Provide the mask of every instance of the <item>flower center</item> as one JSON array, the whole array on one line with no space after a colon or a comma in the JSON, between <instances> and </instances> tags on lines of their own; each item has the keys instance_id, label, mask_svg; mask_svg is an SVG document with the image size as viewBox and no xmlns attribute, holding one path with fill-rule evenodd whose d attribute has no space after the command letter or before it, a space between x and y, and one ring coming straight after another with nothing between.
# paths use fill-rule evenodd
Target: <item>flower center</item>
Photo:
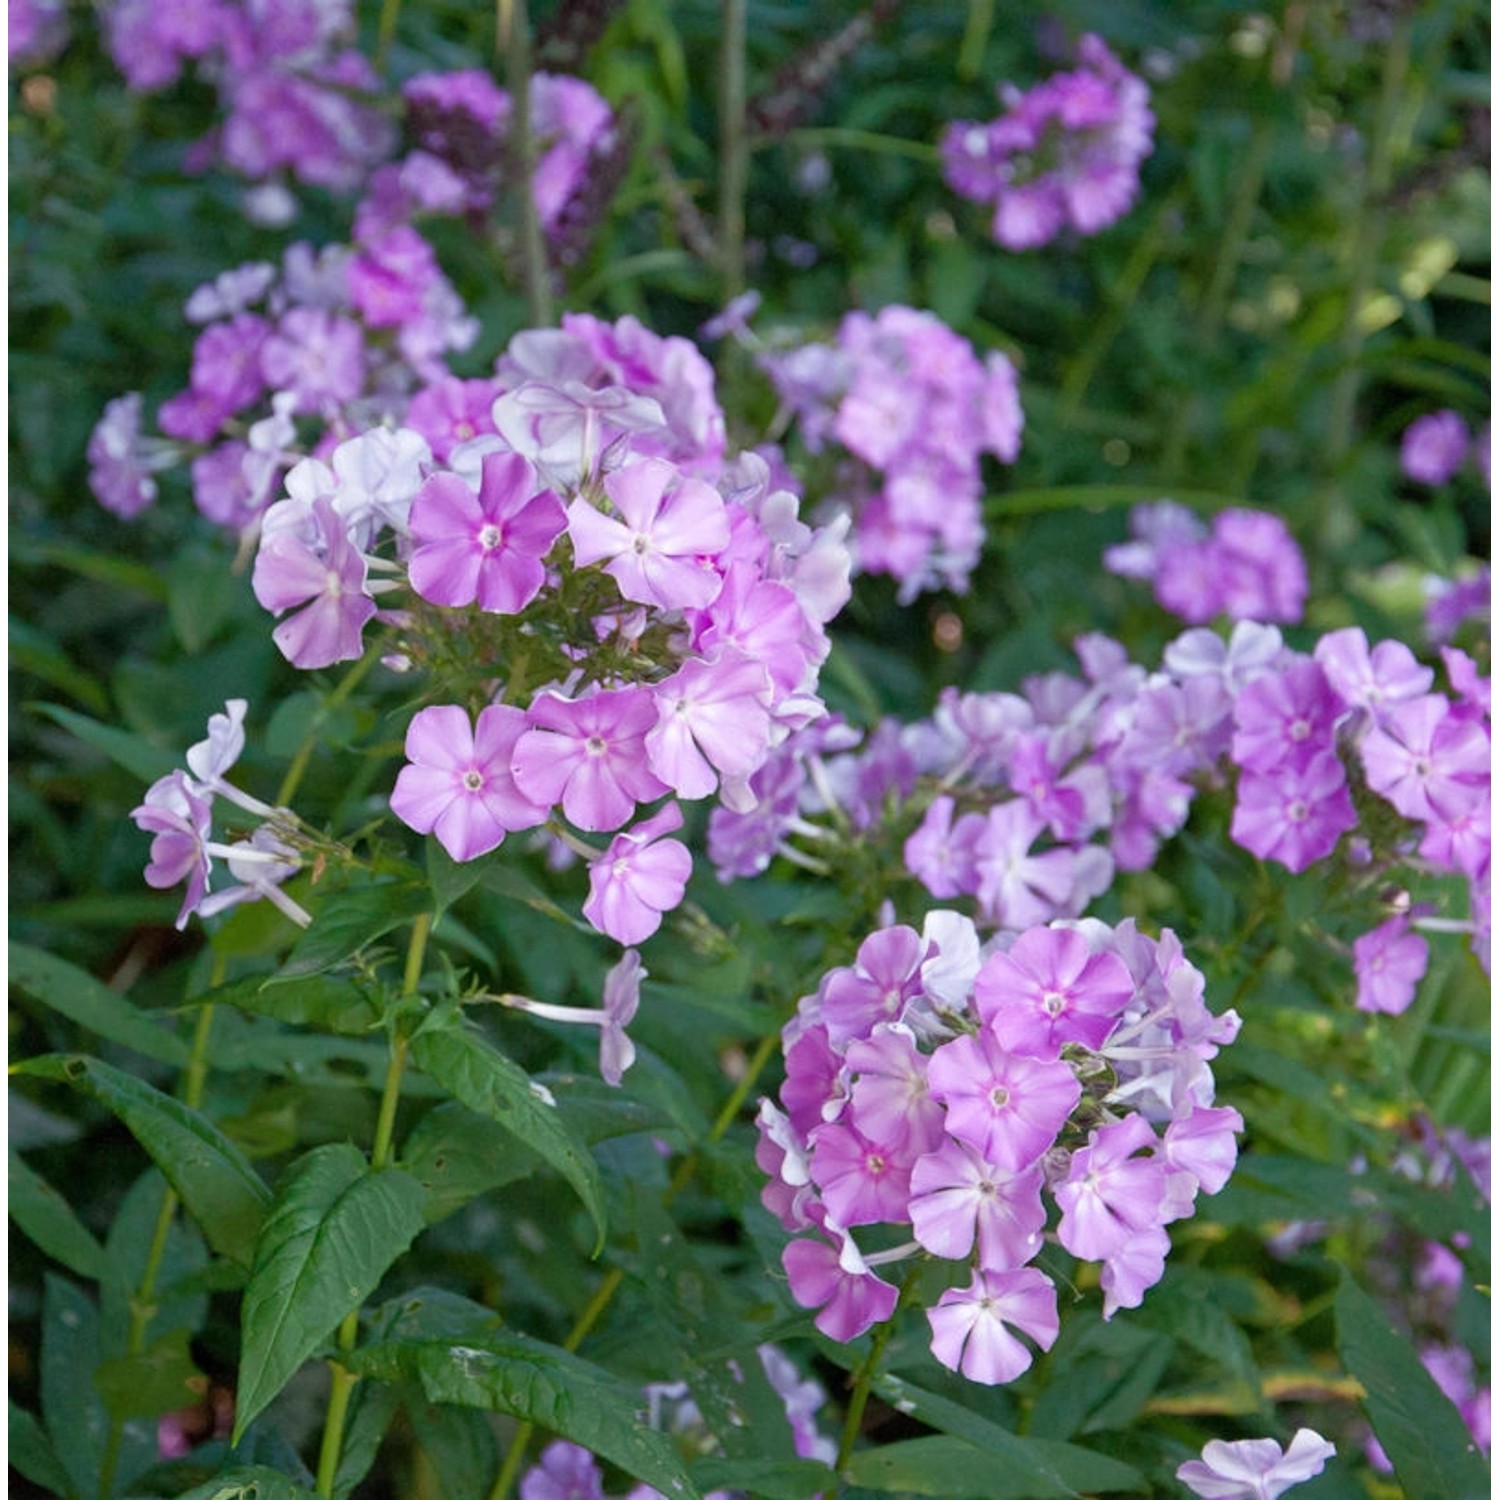
<instances>
[{"instance_id":1,"label":"flower center","mask_svg":"<svg viewBox=\"0 0 1500 1500\"><path fill-rule=\"evenodd\" d=\"M1001 1086L996 1086L990 1093L991 1104L997 1111L1007 1106L1010 1096L1009 1091Z\"/></svg>"},{"instance_id":2,"label":"flower center","mask_svg":"<svg viewBox=\"0 0 1500 1500\"><path fill-rule=\"evenodd\" d=\"M493 523L486 523L478 533L477 539L481 547L488 552L496 550L501 542L502 536L501 528Z\"/></svg>"},{"instance_id":3,"label":"flower center","mask_svg":"<svg viewBox=\"0 0 1500 1500\"><path fill-rule=\"evenodd\" d=\"M464 787L471 792L478 792L484 787L484 779L480 772L475 769L469 769L462 777Z\"/></svg>"},{"instance_id":4,"label":"flower center","mask_svg":"<svg viewBox=\"0 0 1500 1500\"><path fill-rule=\"evenodd\" d=\"M1066 1000L1063 995L1055 991L1049 991L1043 996L1042 1007L1049 1017L1057 1017L1065 1008Z\"/></svg>"}]
</instances>

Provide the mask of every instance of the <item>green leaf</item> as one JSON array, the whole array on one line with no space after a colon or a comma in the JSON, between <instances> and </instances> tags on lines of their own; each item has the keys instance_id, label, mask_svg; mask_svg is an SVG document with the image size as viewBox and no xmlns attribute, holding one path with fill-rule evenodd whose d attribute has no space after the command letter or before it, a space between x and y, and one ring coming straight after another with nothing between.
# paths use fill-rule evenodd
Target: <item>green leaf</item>
<instances>
[{"instance_id":1,"label":"green leaf","mask_svg":"<svg viewBox=\"0 0 1500 1500\"><path fill-rule=\"evenodd\" d=\"M502 1126L559 1171L574 1188L593 1219L597 1235L595 1253L602 1249L606 1232L602 1186L597 1165L575 1131L552 1102L539 1093L527 1073L463 1023L456 1012L446 1019L435 1018L413 1036L410 1050L413 1061L464 1105Z\"/></svg>"},{"instance_id":2,"label":"green leaf","mask_svg":"<svg viewBox=\"0 0 1500 1500\"><path fill-rule=\"evenodd\" d=\"M370 1471L401 1399L400 1389L390 1384L372 1381L357 1382L352 1395L334 1483L334 1500L344 1500Z\"/></svg>"},{"instance_id":3,"label":"green leaf","mask_svg":"<svg viewBox=\"0 0 1500 1500\"><path fill-rule=\"evenodd\" d=\"M11 1219L43 1251L77 1274L98 1281L105 1269L104 1250L96 1238L76 1216L65 1198L24 1162L14 1148L9 1149L9 1210Z\"/></svg>"},{"instance_id":4,"label":"green leaf","mask_svg":"<svg viewBox=\"0 0 1500 1500\"><path fill-rule=\"evenodd\" d=\"M69 1476L37 1419L10 1399L8 1429L8 1463L30 1482L58 1495L68 1494L70 1485Z\"/></svg>"},{"instance_id":5,"label":"green leaf","mask_svg":"<svg viewBox=\"0 0 1500 1500\"><path fill-rule=\"evenodd\" d=\"M698 1496L669 1438L646 1427L640 1393L594 1364L524 1334L487 1328L491 1316L477 1320L468 1334L454 1328L441 1338L398 1338L365 1346L348 1357L349 1367L366 1376L417 1383L429 1401L475 1407L531 1422L587 1448L670 1497L686 1500Z\"/></svg>"},{"instance_id":6,"label":"green leaf","mask_svg":"<svg viewBox=\"0 0 1500 1500\"><path fill-rule=\"evenodd\" d=\"M996 1456L1001 1457L1010 1482L1023 1487L1003 1492L1007 1495L1071 1495L1078 1491L1113 1490L1142 1490L1148 1487L1140 1473L1129 1466L1079 1446L1037 1437L1022 1437L1005 1429L960 1403L914 1385L892 1374L877 1378L874 1388L883 1400L969 1446L985 1451L993 1468Z\"/></svg>"},{"instance_id":7,"label":"green leaf","mask_svg":"<svg viewBox=\"0 0 1500 1500\"><path fill-rule=\"evenodd\" d=\"M50 719L145 783L151 783L177 769L181 763L180 755L151 743L138 736L98 721L61 706L48 703L33 703L26 706Z\"/></svg>"},{"instance_id":8,"label":"green leaf","mask_svg":"<svg viewBox=\"0 0 1500 1500\"><path fill-rule=\"evenodd\" d=\"M95 1383L111 1416L123 1420L133 1417L155 1417L193 1404L202 1396L206 1384L189 1351L190 1333L181 1327L160 1338L140 1354L126 1355L102 1363L96 1373Z\"/></svg>"},{"instance_id":9,"label":"green leaf","mask_svg":"<svg viewBox=\"0 0 1500 1500\"><path fill-rule=\"evenodd\" d=\"M694 1462L690 1470L694 1481L704 1493L717 1490L745 1491L763 1500L809 1500L837 1487L837 1478L826 1465L809 1460L764 1460L740 1458L707 1458Z\"/></svg>"},{"instance_id":10,"label":"green leaf","mask_svg":"<svg viewBox=\"0 0 1500 1500\"><path fill-rule=\"evenodd\" d=\"M1338 1349L1345 1368L1365 1389L1363 1408L1409 1500L1482 1500L1491 1493L1488 1469L1454 1404L1443 1394L1420 1361L1408 1337L1394 1328L1384 1313L1344 1271L1334 1302Z\"/></svg>"},{"instance_id":11,"label":"green leaf","mask_svg":"<svg viewBox=\"0 0 1500 1500\"><path fill-rule=\"evenodd\" d=\"M430 894L423 885L390 883L342 891L319 908L312 924L271 982L279 984L325 972L344 962L378 938L433 908Z\"/></svg>"},{"instance_id":12,"label":"green leaf","mask_svg":"<svg viewBox=\"0 0 1500 1500\"><path fill-rule=\"evenodd\" d=\"M110 553L98 552L78 544L17 537L14 544L13 562L33 566L44 564L57 566L86 579L106 583L115 588L137 592L156 603L166 602L168 585L157 568Z\"/></svg>"},{"instance_id":13,"label":"green leaf","mask_svg":"<svg viewBox=\"0 0 1500 1500\"><path fill-rule=\"evenodd\" d=\"M241 1466L225 1472L179 1496L177 1500L317 1500L316 1492L296 1483L278 1471L262 1465Z\"/></svg>"},{"instance_id":14,"label":"green leaf","mask_svg":"<svg viewBox=\"0 0 1500 1500\"><path fill-rule=\"evenodd\" d=\"M416 1440L436 1476L436 1492L446 1500L486 1500L498 1465L498 1454L489 1416L471 1407L432 1404L416 1399L414 1393L404 1402Z\"/></svg>"},{"instance_id":15,"label":"green leaf","mask_svg":"<svg viewBox=\"0 0 1500 1500\"><path fill-rule=\"evenodd\" d=\"M92 1381L99 1358L98 1318L93 1302L73 1283L49 1273L44 1280L40 1382L42 1417L54 1451L69 1476L68 1494L91 1497L97 1492L99 1467L108 1426L108 1415Z\"/></svg>"},{"instance_id":16,"label":"green leaf","mask_svg":"<svg viewBox=\"0 0 1500 1500\"><path fill-rule=\"evenodd\" d=\"M435 836L429 835L426 841L426 866L428 882L433 894L436 910L440 914L470 890L484 875L484 862L480 859L459 862L452 859Z\"/></svg>"},{"instance_id":17,"label":"green leaf","mask_svg":"<svg viewBox=\"0 0 1500 1500\"><path fill-rule=\"evenodd\" d=\"M93 1034L174 1067L185 1068L190 1050L182 1038L160 1025L98 979L65 960L25 944L11 940L8 951L10 983Z\"/></svg>"},{"instance_id":18,"label":"green leaf","mask_svg":"<svg viewBox=\"0 0 1500 1500\"><path fill-rule=\"evenodd\" d=\"M979 1447L958 1437L922 1437L860 1452L853 1457L844 1473L853 1484L876 1490L943 1497L948 1500L1049 1500L1053 1497L1075 1497L1080 1491L1051 1473L1038 1461L1025 1457L1031 1444L1016 1438L1015 1457ZM1145 1484L1134 1471L1101 1456L1088 1454L1098 1465L1096 1470L1079 1460L1074 1472L1088 1475L1085 1488L1094 1493L1111 1489L1145 1489Z\"/></svg>"},{"instance_id":19,"label":"green leaf","mask_svg":"<svg viewBox=\"0 0 1500 1500\"><path fill-rule=\"evenodd\" d=\"M242 1305L242 1357L234 1441L348 1314L359 1307L423 1226L421 1186L397 1168L373 1172L362 1153L346 1143L318 1146L294 1163L283 1176L256 1243L253 1267Z\"/></svg>"},{"instance_id":20,"label":"green leaf","mask_svg":"<svg viewBox=\"0 0 1500 1500\"><path fill-rule=\"evenodd\" d=\"M176 636L188 654L195 655L214 639L234 611L236 601L234 591L226 586L224 559L218 551L190 548L179 551L167 567L168 613Z\"/></svg>"},{"instance_id":21,"label":"green leaf","mask_svg":"<svg viewBox=\"0 0 1500 1500\"><path fill-rule=\"evenodd\" d=\"M80 668L43 632L13 617L8 617L9 664L12 672L25 672L70 695L94 715L107 715L110 711L109 697L104 688Z\"/></svg>"},{"instance_id":22,"label":"green leaf","mask_svg":"<svg viewBox=\"0 0 1500 1500\"><path fill-rule=\"evenodd\" d=\"M248 1265L254 1238L271 1194L237 1147L203 1115L138 1079L93 1058L73 1055L50 1055L13 1065L12 1072L64 1082L99 1101L122 1121L160 1168L217 1253Z\"/></svg>"},{"instance_id":23,"label":"green leaf","mask_svg":"<svg viewBox=\"0 0 1500 1500\"><path fill-rule=\"evenodd\" d=\"M280 983L265 976L252 977L221 987L197 998L200 1004L223 1004L288 1023L351 1036L368 1036L381 1020L366 993L349 981L314 976Z\"/></svg>"}]
</instances>

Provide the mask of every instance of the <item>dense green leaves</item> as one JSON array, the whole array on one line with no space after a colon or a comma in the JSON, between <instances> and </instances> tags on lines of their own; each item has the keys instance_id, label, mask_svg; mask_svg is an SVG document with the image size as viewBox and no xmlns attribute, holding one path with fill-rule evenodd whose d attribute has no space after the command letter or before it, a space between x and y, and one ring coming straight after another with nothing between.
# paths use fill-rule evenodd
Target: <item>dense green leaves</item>
<instances>
[{"instance_id":1,"label":"dense green leaves","mask_svg":"<svg viewBox=\"0 0 1500 1500\"><path fill-rule=\"evenodd\" d=\"M237 1437L349 1314L358 1309L423 1226L421 1187L412 1177L396 1169L373 1171L361 1153L349 1145L327 1145L307 1153L285 1172L255 1245L255 1257L242 1308L242 1364L236 1416Z\"/></svg>"},{"instance_id":2,"label":"dense green leaves","mask_svg":"<svg viewBox=\"0 0 1500 1500\"><path fill-rule=\"evenodd\" d=\"M9 1152L9 1212L12 1219L35 1244L77 1275L98 1280L104 1271L104 1248L79 1219L61 1194L27 1166L12 1147Z\"/></svg>"},{"instance_id":3,"label":"dense green leaves","mask_svg":"<svg viewBox=\"0 0 1500 1500\"><path fill-rule=\"evenodd\" d=\"M1420 1361L1409 1337L1393 1327L1390 1320L1346 1272L1341 1279L1335 1301L1339 1352L1345 1367L1364 1387L1362 1405L1410 1500L1481 1500L1491 1492L1488 1469L1452 1402L1440 1391Z\"/></svg>"},{"instance_id":4,"label":"dense green leaves","mask_svg":"<svg viewBox=\"0 0 1500 1500\"><path fill-rule=\"evenodd\" d=\"M439 1338L394 1338L359 1349L348 1361L360 1373L387 1380L400 1379L417 1383L429 1401L482 1408L534 1423L591 1450L675 1500L690 1500L698 1494L668 1438L643 1426L640 1394L597 1366L525 1334L485 1327L477 1321L468 1334L454 1328Z\"/></svg>"},{"instance_id":5,"label":"dense green leaves","mask_svg":"<svg viewBox=\"0 0 1500 1500\"><path fill-rule=\"evenodd\" d=\"M495 1122L558 1170L575 1189L593 1220L598 1235L596 1250L603 1245L605 1230L603 1192L597 1165L546 1089L464 1023L455 1011L432 1017L411 1040L413 1061L464 1105Z\"/></svg>"},{"instance_id":6,"label":"dense green leaves","mask_svg":"<svg viewBox=\"0 0 1500 1500\"><path fill-rule=\"evenodd\" d=\"M1072 1486L1080 1483L1090 1494L1143 1488L1132 1471L1105 1458L1090 1455L1072 1462L1072 1485L1037 1461L1018 1460L1015 1453L1000 1455L959 1438L930 1437L886 1445L855 1454L846 1471L854 1483L871 1489L901 1494L943 1497L947 1500L1051 1500L1055 1497L1075 1497L1081 1492Z\"/></svg>"},{"instance_id":7,"label":"dense green leaves","mask_svg":"<svg viewBox=\"0 0 1500 1500\"><path fill-rule=\"evenodd\" d=\"M13 1072L64 1082L99 1101L122 1121L153 1159L217 1252L248 1265L255 1235L271 1194L235 1145L203 1115L127 1073L90 1057L52 1055L15 1065Z\"/></svg>"},{"instance_id":8,"label":"dense green leaves","mask_svg":"<svg viewBox=\"0 0 1500 1500\"><path fill-rule=\"evenodd\" d=\"M273 978L277 984L322 974L340 965L395 928L432 909L432 897L423 886L395 883L349 889L332 897L318 909L314 921Z\"/></svg>"}]
</instances>

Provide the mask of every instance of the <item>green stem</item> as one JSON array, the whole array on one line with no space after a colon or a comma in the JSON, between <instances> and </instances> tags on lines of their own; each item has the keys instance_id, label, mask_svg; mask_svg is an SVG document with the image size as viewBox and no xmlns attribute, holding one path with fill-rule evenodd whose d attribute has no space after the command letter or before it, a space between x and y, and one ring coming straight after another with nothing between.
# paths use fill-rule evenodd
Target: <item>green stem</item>
<instances>
[{"instance_id":1,"label":"green stem","mask_svg":"<svg viewBox=\"0 0 1500 1500\"><path fill-rule=\"evenodd\" d=\"M508 87L511 96L510 133L511 155L516 179L525 290L531 326L544 327L553 323L550 283L544 242L535 197L536 142L531 129L529 106L532 67L529 24L525 0L496 0L497 48L504 54Z\"/></svg>"},{"instance_id":2,"label":"green stem","mask_svg":"<svg viewBox=\"0 0 1500 1500\"><path fill-rule=\"evenodd\" d=\"M910 1268L903 1283L896 1307L889 1319L877 1328L868 1353L855 1375L854 1386L834 1467L839 1473L844 1469L853 1453L872 1385L885 1349L893 1332L900 1312L913 1288L920 1262ZM836 1500L836 1490L825 1493L825 1500Z\"/></svg>"},{"instance_id":3,"label":"green stem","mask_svg":"<svg viewBox=\"0 0 1500 1500\"><path fill-rule=\"evenodd\" d=\"M127 1340L127 1355L137 1356L144 1352L147 1330L158 1309L155 1299L155 1290L179 1198L173 1187L166 1185L140 1281L130 1301L130 1323ZM183 1077L182 1101L195 1111L200 1104L207 1073L207 1050L215 1007L204 1005L199 1013ZM123 1420L112 1417L100 1466L100 1500L105 1500L112 1493L123 1435ZM216 988L223 982L228 962L221 956L215 956L209 987Z\"/></svg>"},{"instance_id":4,"label":"green stem","mask_svg":"<svg viewBox=\"0 0 1500 1500\"><path fill-rule=\"evenodd\" d=\"M787 145L806 148L839 147L907 158L929 164L936 164L940 158L938 148L928 143L913 141L872 131L848 127L805 127L788 132L784 139ZM768 138L756 144L768 146L776 143Z\"/></svg>"},{"instance_id":5,"label":"green stem","mask_svg":"<svg viewBox=\"0 0 1500 1500\"><path fill-rule=\"evenodd\" d=\"M376 44L374 54L374 66L377 73L383 73L392 41L395 33L397 21L401 7L401 0L383 0L379 17Z\"/></svg>"},{"instance_id":6,"label":"green stem","mask_svg":"<svg viewBox=\"0 0 1500 1500\"><path fill-rule=\"evenodd\" d=\"M320 742L320 731L328 713L340 706L363 680L379 659L378 651L372 650L364 655L345 676L325 701L299 746L277 793L275 803L279 807L287 807L294 796L314 752Z\"/></svg>"},{"instance_id":7,"label":"green stem","mask_svg":"<svg viewBox=\"0 0 1500 1500\"><path fill-rule=\"evenodd\" d=\"M320 1496L331 1497L340 1459L347 1411L357 1377L339 1357L330 1362L332 1380L317 1470L317 1491ZM408 1048L406 1037L393 1030L385 1080L371 1154L371 1169L378 1172L388 1166L393 1152L394 1127ZM424 913L416 917L409 942L403 977L402 999L417 993L432 922L431 914ZM347 1314L338 1330L336 1346L340 1355L350 1354L357 1345L360 1308L356 1307Z\"/></svg>"},{"instance_id":8,"label":"green stem","mask_svg":"<svg viewBox=\"0 0 1500 1500\"><path fill-rule=\"evenodd\" d=\"M957 63L957 75L961 80L970 81L978 76L984 59L984 53L993 27L995 7L994 0L969 0L967 21Z\"/></svg>"},{"instance_id":9,"label":"green stem","mask_svg":"<svg viewBox=\"0 0 1500 1500\"><path fill-rule=\"evenodd\" d=\"M746 0L721 0L718 99L720 183L718 211L718 240L722 301L726 306L744 287L745 202L748 176L748 144L746 126L746 69L745 65L747 10Z\"/></svg>"}]
</instances>

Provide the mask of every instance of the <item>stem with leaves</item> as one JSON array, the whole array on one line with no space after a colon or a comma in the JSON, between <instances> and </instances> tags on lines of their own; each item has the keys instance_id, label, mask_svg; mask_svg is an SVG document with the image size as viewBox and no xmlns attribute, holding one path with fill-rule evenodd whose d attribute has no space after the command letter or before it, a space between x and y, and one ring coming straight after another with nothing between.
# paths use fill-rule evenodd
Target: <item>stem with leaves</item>
<instances>
[{"instance_id":1,"label":"stem with leaves","mask_svg":"<svg viewBox=\"0 0 1500 1500\"><path fill-rule=\"evenodd\" d=\"M332 1381L316 1478L317 1494L332 1497L342 1448L346 1415L357 1377L338 1357L330 1361ZM371 1154L371 1169L378 1172L390 1165L394 1144L394 1127L408 1050L406 1037L393 1028L388 1063ZM406 957L401 996L404 1001L417 993L432 922L432 914L422 913L414 923ZM335 1338L339 1355L347 1355L356 1349L360 1308L355 1308L343 1320Z\"/></svg>"}]
</instances>

